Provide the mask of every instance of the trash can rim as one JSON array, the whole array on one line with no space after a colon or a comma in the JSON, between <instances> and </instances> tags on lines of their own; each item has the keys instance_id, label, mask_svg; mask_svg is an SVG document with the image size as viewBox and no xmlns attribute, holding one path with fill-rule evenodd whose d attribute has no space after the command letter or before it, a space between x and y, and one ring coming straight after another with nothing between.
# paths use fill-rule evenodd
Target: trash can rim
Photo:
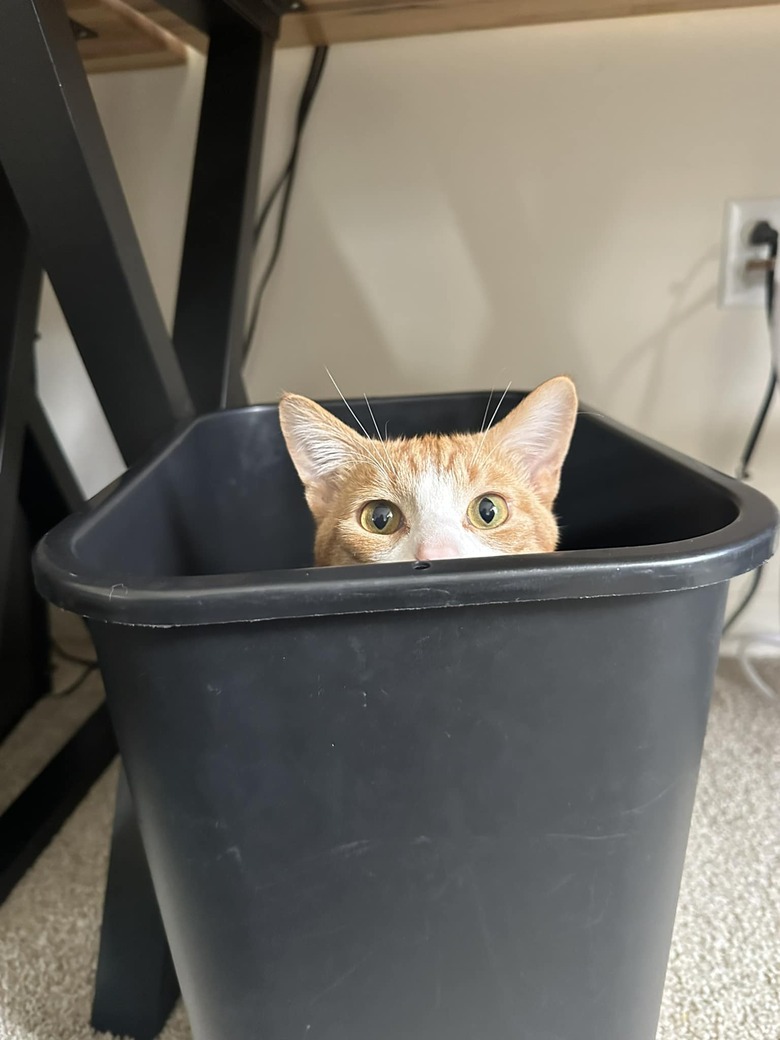
<instances>
[{"instance_id":1,"label":"trash can rim","mask_svg":"<svg viewBox=\"0 0 780 1040\"><path fill-rule=\"evenodd\" d=\"M589 420L643 445L688 469L692 475L717 486L735 504L735 519L718 530L682 541L648 545L566 551L548 554L432 562L424 567L409 563L142 579L119 574L91 574L74 551L74 540L87 523L93 523L110 502L127 491L196 429L221 420L227 412L210 413L184 424L149 460L134 467L42 538L35 551L33 565L38 589L51 603L91 619L123 624L162 627L265 621L276 619L527 602L572 600L681 591L719 583L759 567L773 555L777 539L778 513L772 502L757 490L641 435L583 405ZM277 409L276 405L259 404L236 410L247 414ZM449 394L450 399L473 394Z\"/></svg>"}]
</instances>

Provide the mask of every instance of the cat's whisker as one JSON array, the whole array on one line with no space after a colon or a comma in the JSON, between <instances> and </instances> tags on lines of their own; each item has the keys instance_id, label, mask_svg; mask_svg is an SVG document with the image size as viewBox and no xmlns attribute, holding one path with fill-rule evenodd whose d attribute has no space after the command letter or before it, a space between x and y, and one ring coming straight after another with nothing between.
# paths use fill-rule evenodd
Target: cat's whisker
<instances>
[{"instance_id":1,"label":"cat's whisker","mask_svg":"<svg viewBox=\"0 0 780 1040\"><path fill-rule=\"evenodd\" d=\"M377 421L371 406L368 398L366 394L363 394L364 398L370 417L372 421L378 437L378 438L381 443L383 439L379 429Z\"/></svg>"},{"instance_id":2,"label":"cat's whisker","mask_svg":"<svg viewBox=\"0 0 780 1040\"><path fill-rule=\"evenodd\" d=\"M481 457L487 442L486 438L494 422L502 404L508 393L512 385L510 381L505 390L500 397L487 426L481 434L479 442L479 451L478 460L483 464L488 460ZM489 458L492 453L492 450L487 457Z\"/></svg>"},{"instance_id":3,"label":"cat's whisker","mask_svg":"<svg viewBox=\"0 0 780 1040\"><path fill-rule=\"evenodd\" d=\"M397 474L390 455L389 449L381 434L377 421L366 394L364 394L364 399L366 403L369 414L372 420L377 433L378 440L381 445L389 467L392 474L397 477Z\"/></svg>"},{"instance_id":4,"label":"cat's whisker","mask_svg":"<svg viewBox=\"0 0 780 1040\"><path fill-rule=\"evenodd\" d=\"M363 433L369 445L373 442L368 432L356 413L343 394L330 371L326 365L325 369L326 373L333 384L342 401ZM384 466L378 456L367 446L366 448L367 456L373 464L377 465L379 469L386 472Z\"/></svg>"},{"instance_id":5,"label":"cat's whisker","mask_svg":"<svg viewBox=\"0 0 780 1040\"><path fill-rule=\"evenodd\" d=\"M499 440L494 446L488 453L486 457L480 459L480 464L484 467L497 449L501 446L501 442Z\"/></svg>"},{"instance_id":6,"label":"cat's whisker","mask_svg":"<svg viewBox=\"0 0 780 1040\"><path fill-rule=\"evenodd\" d=\"M327 374L342 401L356 422L366 438L370 438L367 430L343 394L330 371L326 366L325 368L326 374Z\"/></svg>"},{"instance_id":7,"label":"cat's whisker","mask_svg":"<svg viewBox=\"0 0 780 1040\"><path fill-rule=\"evenodd\" d=\"M503 402L512 385L510 381L498 402L486 429L485 430L485 435L489 432Z\"/></svg>"},{"instance_id":8,"label":"cat's whisker","mask_svg":"<svg viewBox=\"0 0 780 1040\"><path fill-rule=\"evenodd\" d=\"M482 435L485 425L494 390L491 388L486 405L481 425L479 431L479 435ZM477 441L470 465L473 467L476 461L479 450L480 450L481 440L477 440Z\"/></svg>"},{"instance_id":9,"label":"cat's whisker","mask_svg":"<svg viewBox=\"0 0 780 1040\"><path fill-rule=\"evenodd\" d=\"M491 387L486 405L486 406L479 432L481 434L483 433L493 395L494 390Z\"/></svg>"}]
</instances>

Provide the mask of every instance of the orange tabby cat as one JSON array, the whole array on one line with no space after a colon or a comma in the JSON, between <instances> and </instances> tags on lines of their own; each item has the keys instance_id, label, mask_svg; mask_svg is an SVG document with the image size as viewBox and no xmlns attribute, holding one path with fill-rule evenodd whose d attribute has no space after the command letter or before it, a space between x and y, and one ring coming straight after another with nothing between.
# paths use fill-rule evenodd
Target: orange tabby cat
<instances>
[{"instance_id":1,"label":"orange tabby cat","mask_svg":"<svg viewBox=\"0 0 780 1040\"><path fill-rule=\"evenodd\" d=\"M554 551L558 541L558 526L552 510L576 418L577 398L573 382L563 375L541 385L500 422L481 434L427 435L411 439L372 440L359 435L313 401L297 395L285 394L280 403L280 425L316 524L315 559L318 566L477 557Z\"/></svg>"}]
</instances>

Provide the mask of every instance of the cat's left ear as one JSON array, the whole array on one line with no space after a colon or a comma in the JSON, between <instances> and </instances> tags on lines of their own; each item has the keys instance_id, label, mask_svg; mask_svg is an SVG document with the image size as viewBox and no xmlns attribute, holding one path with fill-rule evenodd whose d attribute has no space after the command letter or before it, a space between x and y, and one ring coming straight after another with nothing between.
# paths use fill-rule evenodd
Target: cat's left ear
<instances>
[{"instance_id":1,"label":"cat's left ear","mask_svg":"<svg viewBox=\"0 0 780 1040\"><path fill-rule=\"evenodd\" d=\"M294 465L304 486L308 503L316 518L327 510L339 473L351 465L366 458L365 441L355 432L318 404L302 396L284 393L279 405L279 415L282 432Z\"/></svg>"},{"instance_id":2,"label":"cat's left ear","mask_svg":"<svg viewBox=\"0 0 780 1040\"><path fill-rule=\"evenodd\" d=\"M551 507L559 490L561 470L568 451L577 415L577 394L574 384L568 377L560 376L543 383L531 393L499 423L488 432L492 447L498 446L516 459L528 476L536 493L545 505Z\"/></svg>"}]
</instances>

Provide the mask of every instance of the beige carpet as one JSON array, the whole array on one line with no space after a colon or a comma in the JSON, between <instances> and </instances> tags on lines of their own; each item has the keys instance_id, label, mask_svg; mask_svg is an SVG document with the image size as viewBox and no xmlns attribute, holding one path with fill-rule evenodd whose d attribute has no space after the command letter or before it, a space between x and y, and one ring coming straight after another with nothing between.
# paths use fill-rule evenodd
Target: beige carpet
<instances>
[{"instance_id":1,"label":"beige carpet","mask_svg":"<svg viewBox=\"0 0 780 1040\"><path fill-rule=\"evenodd\" d=\"M778 1040L780 1036L780 870L778 814L780 807L780 696L771 700L748 687L735 664L724 662L720 671L708 735L659 1030L658 1040ZM116 772L115 766L100 781L0 910L0 1040L95 1040L88 1026ZM184 1012L179 1007L163 1033L164 1040L186 1040L190 1035ZM780 673L776 663L766 675L777 689Z\"/></svg>"}]
</instances>

